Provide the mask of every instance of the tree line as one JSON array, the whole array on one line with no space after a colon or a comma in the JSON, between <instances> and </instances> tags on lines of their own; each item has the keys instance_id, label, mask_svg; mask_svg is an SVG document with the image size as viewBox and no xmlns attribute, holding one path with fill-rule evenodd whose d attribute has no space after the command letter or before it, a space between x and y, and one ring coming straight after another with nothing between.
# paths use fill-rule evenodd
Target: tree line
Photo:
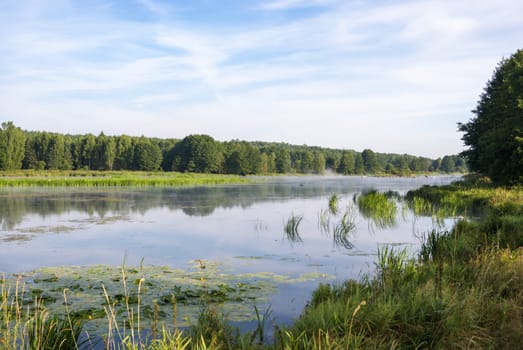
<instances>
[{"instance_id":1,"label":"tree line","mask_svg":"<svg viewBox=\"0 0 523 350\"><path fill-rule=\"evenodd\" d=\"M465 159L455 154L436 159L406 155L378 153L368 149L361 151L332 149L328 148L292 145L284 143L252 142L235 140L224 142L217 141L208 135L190 135L182 139L165 139L145 137L135 137L126 135L108 136L102 132L96 136L92 134L74 135L46 132L25 131L10 122L3 122L0 131L0 170L30 169L41 170L120 170L169 171L249 175L254 174L294 173L305 174L322 174L327 171L345 175L368 174L382 174L405 175L422 172L467 172Z\"/></svg>"}]
</instances>

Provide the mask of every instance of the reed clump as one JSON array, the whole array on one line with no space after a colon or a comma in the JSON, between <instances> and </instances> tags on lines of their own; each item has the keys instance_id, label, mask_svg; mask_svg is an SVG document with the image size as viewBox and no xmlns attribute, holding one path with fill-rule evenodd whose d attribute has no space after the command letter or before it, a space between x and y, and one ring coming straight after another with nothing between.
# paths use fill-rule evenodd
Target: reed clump
<instances>
[{"instance_id":1,"label":"reed clump","mask_svg":"<svg viewBox=\"0 0 523 350\"><path fill-rule=\"evenodd\" d=\"M289 217L285 223L284 227L284 231L288 240L292 243L302 243L303 241L300 235L299 230L300 223L301 223L303 219L303 215L290 214L292 215Z\"/></svg>"},{"instance_id":2,"label":"reed clump","mask_svg":"<svg viewBox=\"0 0 523 350\"><path fill-rule=\"evenodd\" d=\"M396 224L398 208L395 199L389 196L385 193L381 193L377 191L372 190L357 197L357 204L361 214L365 217L370 219L377 227L382 228L391 227Z\"/></svg>"}]
</instances>

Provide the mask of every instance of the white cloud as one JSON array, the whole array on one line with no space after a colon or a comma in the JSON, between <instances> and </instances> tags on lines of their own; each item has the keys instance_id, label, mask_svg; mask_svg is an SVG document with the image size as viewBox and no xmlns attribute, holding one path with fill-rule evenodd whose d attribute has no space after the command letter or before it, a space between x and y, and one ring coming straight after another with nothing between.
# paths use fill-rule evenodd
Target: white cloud
<instances>
[{"instance_id":1,"label":"white cloud","mask_svg":"<svg viewBox=\"0 0 523 350\"><path fill-rule=\"evenodd\" d=\"M141 0L143 7L162 18L156 22L144 22L112 16L108 7L101 17L97 12L80 13L70 10L71 5L64 1L59 8L67 12L61 21L46 17L50 7L42 2L38 11L33 10L28 21L22 15L18 26L0 13L0 50L4 53L0 58L0 118L12 120L24 128L54 130L63 132L124 133L166 137L205 132L219 139L238 138L313 144L336 147L412 153L436 156L460 151L461 145L455 123L468 120L483 87L498 61L516 50L522 36L523 2L507 0L499 2L405 1L384 2L290 1L263 2L264 9L291 9L307 5L322 6L322 10L303 17L273 16L273 11L261 11L261 19L224 25L208 24L178 13L175 20L166 17L172 9L163 7L161 2Z\"/></svg>"},{"instance_id":2,"label":"white cloud","mask_svg":"<svg viewBox=\"0 0 523 350\"><path fill-rule=\"evenodd\" d=\"M267 1L260 5L259 9L270 10L281 10L295 8L302 8L320 6L327 5L333 3L333 0L277 0L273 1Z\"/></svg>"}]
</instances>

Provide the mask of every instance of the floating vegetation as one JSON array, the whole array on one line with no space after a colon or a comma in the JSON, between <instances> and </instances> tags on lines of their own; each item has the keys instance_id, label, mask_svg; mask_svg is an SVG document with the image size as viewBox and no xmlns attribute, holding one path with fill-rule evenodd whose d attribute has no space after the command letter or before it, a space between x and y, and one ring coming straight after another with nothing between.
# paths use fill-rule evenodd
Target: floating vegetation
<instances>
[{"instance_id":1,"label":"floating vegetation","mask_svg":"<svg viewBox=\"0 0 523 350\"><path fill-rule=\"evenodd\" d=\"M335 193L330 196L328 205L329 209L329 212L333 215L337 215L338 211L338 204L339 200L337 194Z\"/></svg>"},{"instance_id":2,"label":"floating vegetation","mask_svg":"<svg viewBox=\"0 0 523 350\"><path fill-rule=\"evenodd\" d=\"M119 268L102 265L83 267L72 266L41 268L23 276L21 280L5 280L2 285L6 283L18 291L10 293L22 305L33 305L36 297L45 304L45 308L52 315L64 315L66 304L69 316L87 321L83 329L92 334L98 334L107 327L107 311L109 306L115 316L127 315L130 307L135 318L141 317L144 326L151 327L153 321L186 326L197 317L203 305L213 305L231 321L239 322L257 320L253 306L267 303L268 297L277 291L277 284L301 282L326 277L319 274L306 274L292 278L267 272L244 274L227 274L222 271L219 264L203 260L196 260L191 263L194 267L187 270L175 269L164 266L147 266ZM65 302L63 292L67 290L67 299ZM5 300L9 304L14 300Z\"/></svg>"},{"instance_id":3,"label":"floating vegetation","mask_svg":"<svg viewBox=\"0 0 523 350\"><path fill-rule=\"evenodd\" d=\"M284 226L284 231L288 240L292 243L302 243L303 241L299 233L299 226L302 220L303 220L303 216L302 215L298 215L292 214L287 220Z\"/></svg>"},{"instance_id":4,"label":"floating vegetation","mask_svg":"<svg viewBox=\"0 0 523 350\"><path fill-rule=\"evenodd\" d=\"M372 221L378 228L385 228L392 227L396 224L397 212L397 205L395 200L389 198L384 194L373 190L361 195L357 199L357 204L361 214Z\"/></svg>"}]
</instances>

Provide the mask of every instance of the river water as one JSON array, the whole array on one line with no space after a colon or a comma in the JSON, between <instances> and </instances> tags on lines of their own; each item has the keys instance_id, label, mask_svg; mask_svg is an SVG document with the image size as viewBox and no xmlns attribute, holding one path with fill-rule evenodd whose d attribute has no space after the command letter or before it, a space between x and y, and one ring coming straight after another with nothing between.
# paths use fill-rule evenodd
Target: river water
<instances>
[{"instance_id":1,"label":"river water","mask_svg":"<svg viewBox=\"0 0 523 350\"><path fill-rule=\"evenodd\" d=\"M406 248L414 254L420 246L420 236L434 228L447 229L454 223L451 219L436 223L429 217L416 217L399 203L398 217L388 225L379 224L361 214L357 209L354 199L368 190L393 191L400 195L426 184L446 184L457 179L451 176L400 178L299 176L301 177L271 177L252 184L172 189L17 189L0 191L0 271L7 274L27 272L44 267L101 265L120 266L124 260L127 265L167 266L184 269L198 260L201 264L219 264L220 268L228 273L259 273L268 272L291 278L307 275L312 277L289 283L280 284L264 303L271 306L273 319L277 323L286 323L299 316L317 283L341 281L373 271L378 247L387 244ZM330 229L340 220L344 213L348 213L356 228L349 233L350 247L337 244ZM297 231L299 237L287 235L283 227L291 216L302 218ZM328 213L329 199L334 193L338 199L338 214Z\"/></svg>"}]
</instances>

